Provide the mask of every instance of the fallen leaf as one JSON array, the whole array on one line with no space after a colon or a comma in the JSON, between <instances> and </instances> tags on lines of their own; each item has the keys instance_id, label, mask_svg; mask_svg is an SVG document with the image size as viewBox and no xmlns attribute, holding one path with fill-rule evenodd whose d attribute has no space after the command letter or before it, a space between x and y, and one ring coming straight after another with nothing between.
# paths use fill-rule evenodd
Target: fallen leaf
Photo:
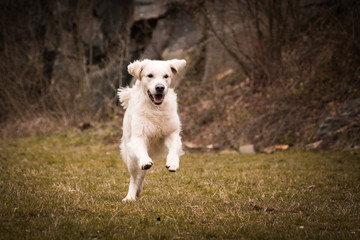
<instances>
[{"instance_id":1,"label":"fallen leaf","mask_svg":"<svg viewBox=\"0 0 360 240\"><path fill-rule=\"evenodd\" d=\"M265 148L261 151L268 154L270 154L276 151L276 150L275 146L270 146Z\"/></svg>"},{"instance_id":2,"label":"fallen leaf","mask_svg":"<svg viewBox=\"0 0 360 240\"><path fill-rule=\"evenodd\" d=\"M186 148L195 149L197 149L202 148L200 146L193 143L192 142L184 141L183 144Z\"/></svg>"},{"instance_id":3,"label":"fallen leaf","mask_svg":"<svg viewBox=\"0 0 360 240\"><path fill-rule=\"evenodd\" d=\"M210 144L205 146L207 147L205 148L210 149L214 149L214 145L212 144Z\"/></svg>"},{"instance_id":4,"label":"fallen leaf","mask_svg":"<svg viewBox=\"0 0 360 240\"><path fill-rule=\"evenodd\" d=\"M276 145L275 148L277 150L287 150L289 147L289 145Z\"/></svg>"},{"instance_id":5,"label":"fallen leaf","mask_svg":"<svg viewBox=\"0 0 360 240\"><path fill-rule=\"evenodd\" d=\"M223 154L232 154L239 153L234 150L230 149L224 149L222 150L218 153Z\"/></svg>"},{"instance_id":6,"label":"fallen leaf","mask_svg":"<svg viewBox=\"0 0 360 240\"><path fill-rule=\"evenodd\" d=\"M272 145L274 146L270 146L263 149L262 152L264 152L270 154L278 150L287 150L289 147L289 145Z\"/></svg>"},{"instance_id":7,"label":"fallen leaf","mask_svg":"<svg viewBox=\"0 0 360 240\"><path fill-rule=\"evenodd\" d=\"M305 147L306 150L310 150L319 148L323 141L324 140L321 140L307 145Z\"/></svg>"}]
</instances>

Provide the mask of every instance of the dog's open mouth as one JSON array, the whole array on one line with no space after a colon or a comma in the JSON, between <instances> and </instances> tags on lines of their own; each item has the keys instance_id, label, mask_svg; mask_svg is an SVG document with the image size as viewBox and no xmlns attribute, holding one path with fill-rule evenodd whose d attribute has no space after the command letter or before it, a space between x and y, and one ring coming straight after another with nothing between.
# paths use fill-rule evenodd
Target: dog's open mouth
<instances>
[{"instance_id":1,"label":"dog's open mouth","mask_svg":"<svg viewBox=\"0 0 360 240\"><path fill-rule=\"evenodd\" d=\"M147 92L149 97L154 104L157 105L163 104L162 103L164 99L164 94L158 94L160 93L154 94L150 94L152 93L148 90Z\"/></svg>"}]
</instances>

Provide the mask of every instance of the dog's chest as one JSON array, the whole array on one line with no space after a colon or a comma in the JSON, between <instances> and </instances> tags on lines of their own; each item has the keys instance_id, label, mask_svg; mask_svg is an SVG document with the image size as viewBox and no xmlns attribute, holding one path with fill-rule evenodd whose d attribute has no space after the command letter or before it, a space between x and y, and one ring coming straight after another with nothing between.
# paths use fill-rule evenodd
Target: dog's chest
<instances>
[{"instance_id":1,"label":"dog's chest","mask_svg":"<svg viewBox=\"0 0 360 240\"><path fill-rule=\"evenodd\" d=\"M143 131L144 131L145 135L149 137L150 138L162 138L176 131L180 126L177 115L172 114L168 112L155 111L153 112L149 112L144 114Z\"/></svg>"}]
</instances>

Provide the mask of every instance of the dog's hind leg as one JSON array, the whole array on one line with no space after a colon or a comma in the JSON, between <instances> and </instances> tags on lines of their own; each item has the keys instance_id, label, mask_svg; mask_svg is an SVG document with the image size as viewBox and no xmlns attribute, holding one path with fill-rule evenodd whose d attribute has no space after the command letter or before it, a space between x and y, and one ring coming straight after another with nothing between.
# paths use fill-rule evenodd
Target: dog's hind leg
<instances>
[{"instance_id":1,"label":"dog's hind leg","mask_svg":"<svg viewBox=\"0 0 360 240\"><path fill-rule=\"evenodd\" d=\"M123 200L123 202L131 201L135 201L137 196L139 198L144 184L144 181L147 171L143 171L136 169L137 170L130 171L130 181L128 194L126 196Z\"/></svg>"},{"instance_id":2,"label":"dog's hind leg","mask_svg":"<svg viewBox=\"0 0 360 240\"><path fill-rule=\"evenodd\" d=\"M126 197L122 200L123 202L130 201L135 201L136 199L136 181L135 183L136 177L134 177L131 173L130 180L129 189Z\"/></svg>"},{"instance_id":3,"label":"dog's hind leg","mask_svg":"<svg viewBox=\"0 0 360 240\"><path fill-rule=\"evenodd\" d=\"M147 171L140 171L138 175L137 182L137 186L136 197L140 197L143 187L145 177L147 173Z\"/></svg>"},{"instance_id":4,"label":"dog's hind leg","mask_svg":"<svg viewBox=\"0 0 360 240\"><path fill-rule=\"evenodd\" d=\"M129 188L127 196L123 199L124 202L128 201L132 201L136 200L136 197L140 197L140 196L143 186L144 181L147 171L143 171L138 169L130 169L129 167L130 177L130 181Z\"/></svg>"},{"instance_id":5,"label":"dog's hind leg","mask_svg":"<svg viewBox=\"0 0 360 240\"><path fill-rule=\"evenodd\" d=\"M180 137L178 132L174 132L165 139L165 144L168 149L168 153L166 163L166 167L170 172L174 172L178 169L179 165L179 157L181 150L181 146L182 146Z\"/></svg>"}]
</instances>

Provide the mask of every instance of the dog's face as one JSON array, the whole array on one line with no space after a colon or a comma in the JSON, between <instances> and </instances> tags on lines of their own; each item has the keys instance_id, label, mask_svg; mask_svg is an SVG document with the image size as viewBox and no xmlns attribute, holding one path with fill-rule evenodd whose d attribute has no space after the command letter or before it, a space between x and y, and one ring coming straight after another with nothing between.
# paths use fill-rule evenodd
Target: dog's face
<instances>
[{"instance_id":1,"label":"dog's face","mask_svg":"<svg viewBox=\"0 0 360 240\"><path fill-rule=\"evenodd\" d=\"M128 65L128 72L135 77L141 82L141 85L151 101L156 105L161 105L165 97L169 87L171 83L171 79L186 65L186 60L181 60L175 59L166 61L154 60L149 60L147 59L142 61L136 61Z\"/></svg>"}]
</instances>

